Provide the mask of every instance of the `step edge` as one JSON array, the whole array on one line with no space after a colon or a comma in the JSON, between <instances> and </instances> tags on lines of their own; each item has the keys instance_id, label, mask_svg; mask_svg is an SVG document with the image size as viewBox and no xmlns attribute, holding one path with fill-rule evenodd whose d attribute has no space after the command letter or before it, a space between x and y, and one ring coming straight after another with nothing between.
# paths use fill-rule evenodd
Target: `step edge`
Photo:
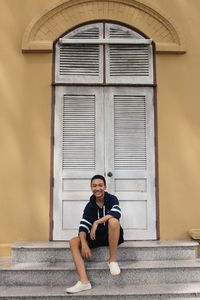
<instances>
[{"instance_id":1,"label":"step edge","mask_svg":"<svg viewBox=\"0 0 200 300\"><path fill-rule=\"evenodd\" d=\"M121 248L167 248L172 247L170 248L189 247L198 247L199 243L195 241L186 240L178 241L165 240L161 241L126 241L118 247ZM12 245L11 249L60 249L65 249L63 250L69 249L69 242L17 242Z\"/></svg>"},{"instance_id":2,"label":"step edge","mask_svg":"<svg viewBox=\"0 0 200 300\"><path fill-rule=\"evenodd\" d=\"M138 270L161 269L181 269L185 268L190 269L196 269L200 268L200 259L196 259L194 260L178 260L146 261L128 261L130 260L124 261L118 261L121 269L126 270ZM58 262L56 267L56 264L52 263L47 263L45 266L45 263L16 263L12 264L12 262L9 266L5 266L0 267L0 271L18 271L16 272L25 271L70 271L75 269L73 262L68 263L66 262L64 267L62 262L60 267ZM86 270L101 270L108 269L107 263L104 261L100 262L86 262Z\"/></svg>"},{"instance_id":3,"label":"step edge","mask_svg":"<svg viewBox=\"0 0 200 300\"><path fill-rule=\"evenodd\" d=\"M160 284L138 285L133 285L127 288L128 287L121 288L121 292L116 290L116 287L109 287L109 293L106 293L105 289L102 293L102 287L94 287L89 291L83 293L74 295L75 297L86 296L102 296L107 295L111 296L124 295L122 296L131 295L137 296L150 295L155 296L161 293L164 295L198 295L198 293L200 297L200 286L198 282L190 282L192 283L164 284ZM29 297L34 295L37 290L38 294L34 297L38 297L40 292L43 297L47 289L50 292L44 296L59 296L67 295L65 292L66 286L59 286L58 288L46 286L37 286L31 287L33 286L21 287L13 287L1 286L7 290L11 289L10 294L6 296L15 298L16 296ZM16 290L18 290L18 294L22 290L29 290L29 294L25 295L26 294L20 295L16 295ZM11 291L15 289L15 295L11 295ZM34 290L34 294L30 295L30 289ZM0 298L5 297L5 293L0 294ZM50 293L54 289L54 294ZM181 286L183 290L179 290ZM150 288L150 290L147 289ZM100 289L101 288L101 292Z\"/></svg>"}]
</instances>

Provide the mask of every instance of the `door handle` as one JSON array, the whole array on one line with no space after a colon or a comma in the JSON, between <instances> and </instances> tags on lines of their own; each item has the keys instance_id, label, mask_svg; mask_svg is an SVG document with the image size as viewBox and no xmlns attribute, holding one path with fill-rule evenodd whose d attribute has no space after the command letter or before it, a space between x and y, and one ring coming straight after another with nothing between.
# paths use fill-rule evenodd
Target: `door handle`
<instances>
[{"instance_id":1,"label":"door handle","mask_svg":"<svg viewBox=\"0 0 200 300\"><path fill-rule=\"evenodd\" d=\"M112 177L113 176L112 172L108 172L107 175L108 177Z\"/></svg>"}]
</instances>

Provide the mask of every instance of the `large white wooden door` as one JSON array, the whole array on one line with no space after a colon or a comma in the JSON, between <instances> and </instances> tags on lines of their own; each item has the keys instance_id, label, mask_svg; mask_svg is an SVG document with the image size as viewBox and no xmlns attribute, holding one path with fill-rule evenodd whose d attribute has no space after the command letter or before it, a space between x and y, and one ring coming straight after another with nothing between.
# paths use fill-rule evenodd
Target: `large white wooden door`
<instances>
[{"instance_id":1,"label":"large white wooden door","mask_svg":"<svg viewBox=\"0 0 200 300\"><path fill-rule=\"evenodd\" d=\"M55 44L55 93L54 168L53 211L53 240L66 240L76 235L82 211L90 196L90 178L96 174L103 174L106 178L109 192L114 193L119 198L123 213L122 222L125 232L125 239L133 240L156 239L155 173L155 165L153 87L154 83L153 68L153 49L152 42L130 28L107 22L99 22L92 24L87 24L68 33Z\"/></svg>"},{"instance_id":2,"label":"large white wooden door","mask_svg":"<svg viewBox=\"0 0 200 300\"><path fill-rule=\"evenodd\" d=\"M96 174L103 174L106 178L109 192L113 193L119 198L122 211L122 224L125 231L125 239L129 240L152 239L156 239L155 198L154 144L154 113L152 88L120 87L59 87L57 89L55 131L57 138L55 149L54 214L54 239L68 239L77 234L77 230L83 209L91 194L90 189L90 178Z\"/></svg>"}]
</instances>

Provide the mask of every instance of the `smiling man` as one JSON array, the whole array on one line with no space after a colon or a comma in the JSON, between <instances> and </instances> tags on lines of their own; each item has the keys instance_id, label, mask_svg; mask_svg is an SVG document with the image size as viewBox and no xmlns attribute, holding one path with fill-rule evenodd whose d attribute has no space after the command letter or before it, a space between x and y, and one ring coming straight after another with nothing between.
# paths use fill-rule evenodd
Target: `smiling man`
<instances>
[{"instance_id":1,"label":"smiling man","mask_svg":"<svg viewBox=\"0 0 200 300\"><path fill-rule=\"evenodd\" d=\"M79 231L79 235L76 237L70 240L70 247L74 263L80 280L72 287L66 289L66 293L75 293L91 289L91 285L88 278L84 264L84 260L92 257L91 247L92 248L103 246L109 246L109 255L108 266L112 275L120 275L120 269L116 259L117 253L117 248L119 244L123 243L123 230L119 222L121 215L121 211L117 197L106 192L106 183L105 178L101 175L95 175L91 180L91 185L92 195L84 210L83 216L80 222Z\"/></svg>"}]
</instances>

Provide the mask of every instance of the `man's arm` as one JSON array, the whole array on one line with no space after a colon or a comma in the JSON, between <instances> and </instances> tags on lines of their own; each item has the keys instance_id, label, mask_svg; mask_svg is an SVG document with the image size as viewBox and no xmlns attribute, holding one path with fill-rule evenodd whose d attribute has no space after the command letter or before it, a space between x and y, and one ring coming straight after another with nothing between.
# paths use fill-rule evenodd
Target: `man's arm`
<instances>
[{"instance_id":1,"label":"man's arm","mask_svg":"<svg viewBox=\"0 0 200 300\"><path fill-rule=\"evenodd\" d=\"M106 222L111 218L113 218L113 216L112 216L108 214L108 215L105 216L95 221L92 226L90 234L91 239L93 240L95 239L96 231L96 230L98 226L99 225Z\"/></svg>"},{"instance_id":2,"label":"man's arm","mask_svg":"<svg viewBox=\"0 0 200 300\"><path fill-rule=\"evenodd\" d=\"M106 222L111 218L113 218L113 216L108 214L107 215L101 218L96 220L96 221L92 224L97 223L97 225L99 225Z\"/></svg>"}]
</instances>

